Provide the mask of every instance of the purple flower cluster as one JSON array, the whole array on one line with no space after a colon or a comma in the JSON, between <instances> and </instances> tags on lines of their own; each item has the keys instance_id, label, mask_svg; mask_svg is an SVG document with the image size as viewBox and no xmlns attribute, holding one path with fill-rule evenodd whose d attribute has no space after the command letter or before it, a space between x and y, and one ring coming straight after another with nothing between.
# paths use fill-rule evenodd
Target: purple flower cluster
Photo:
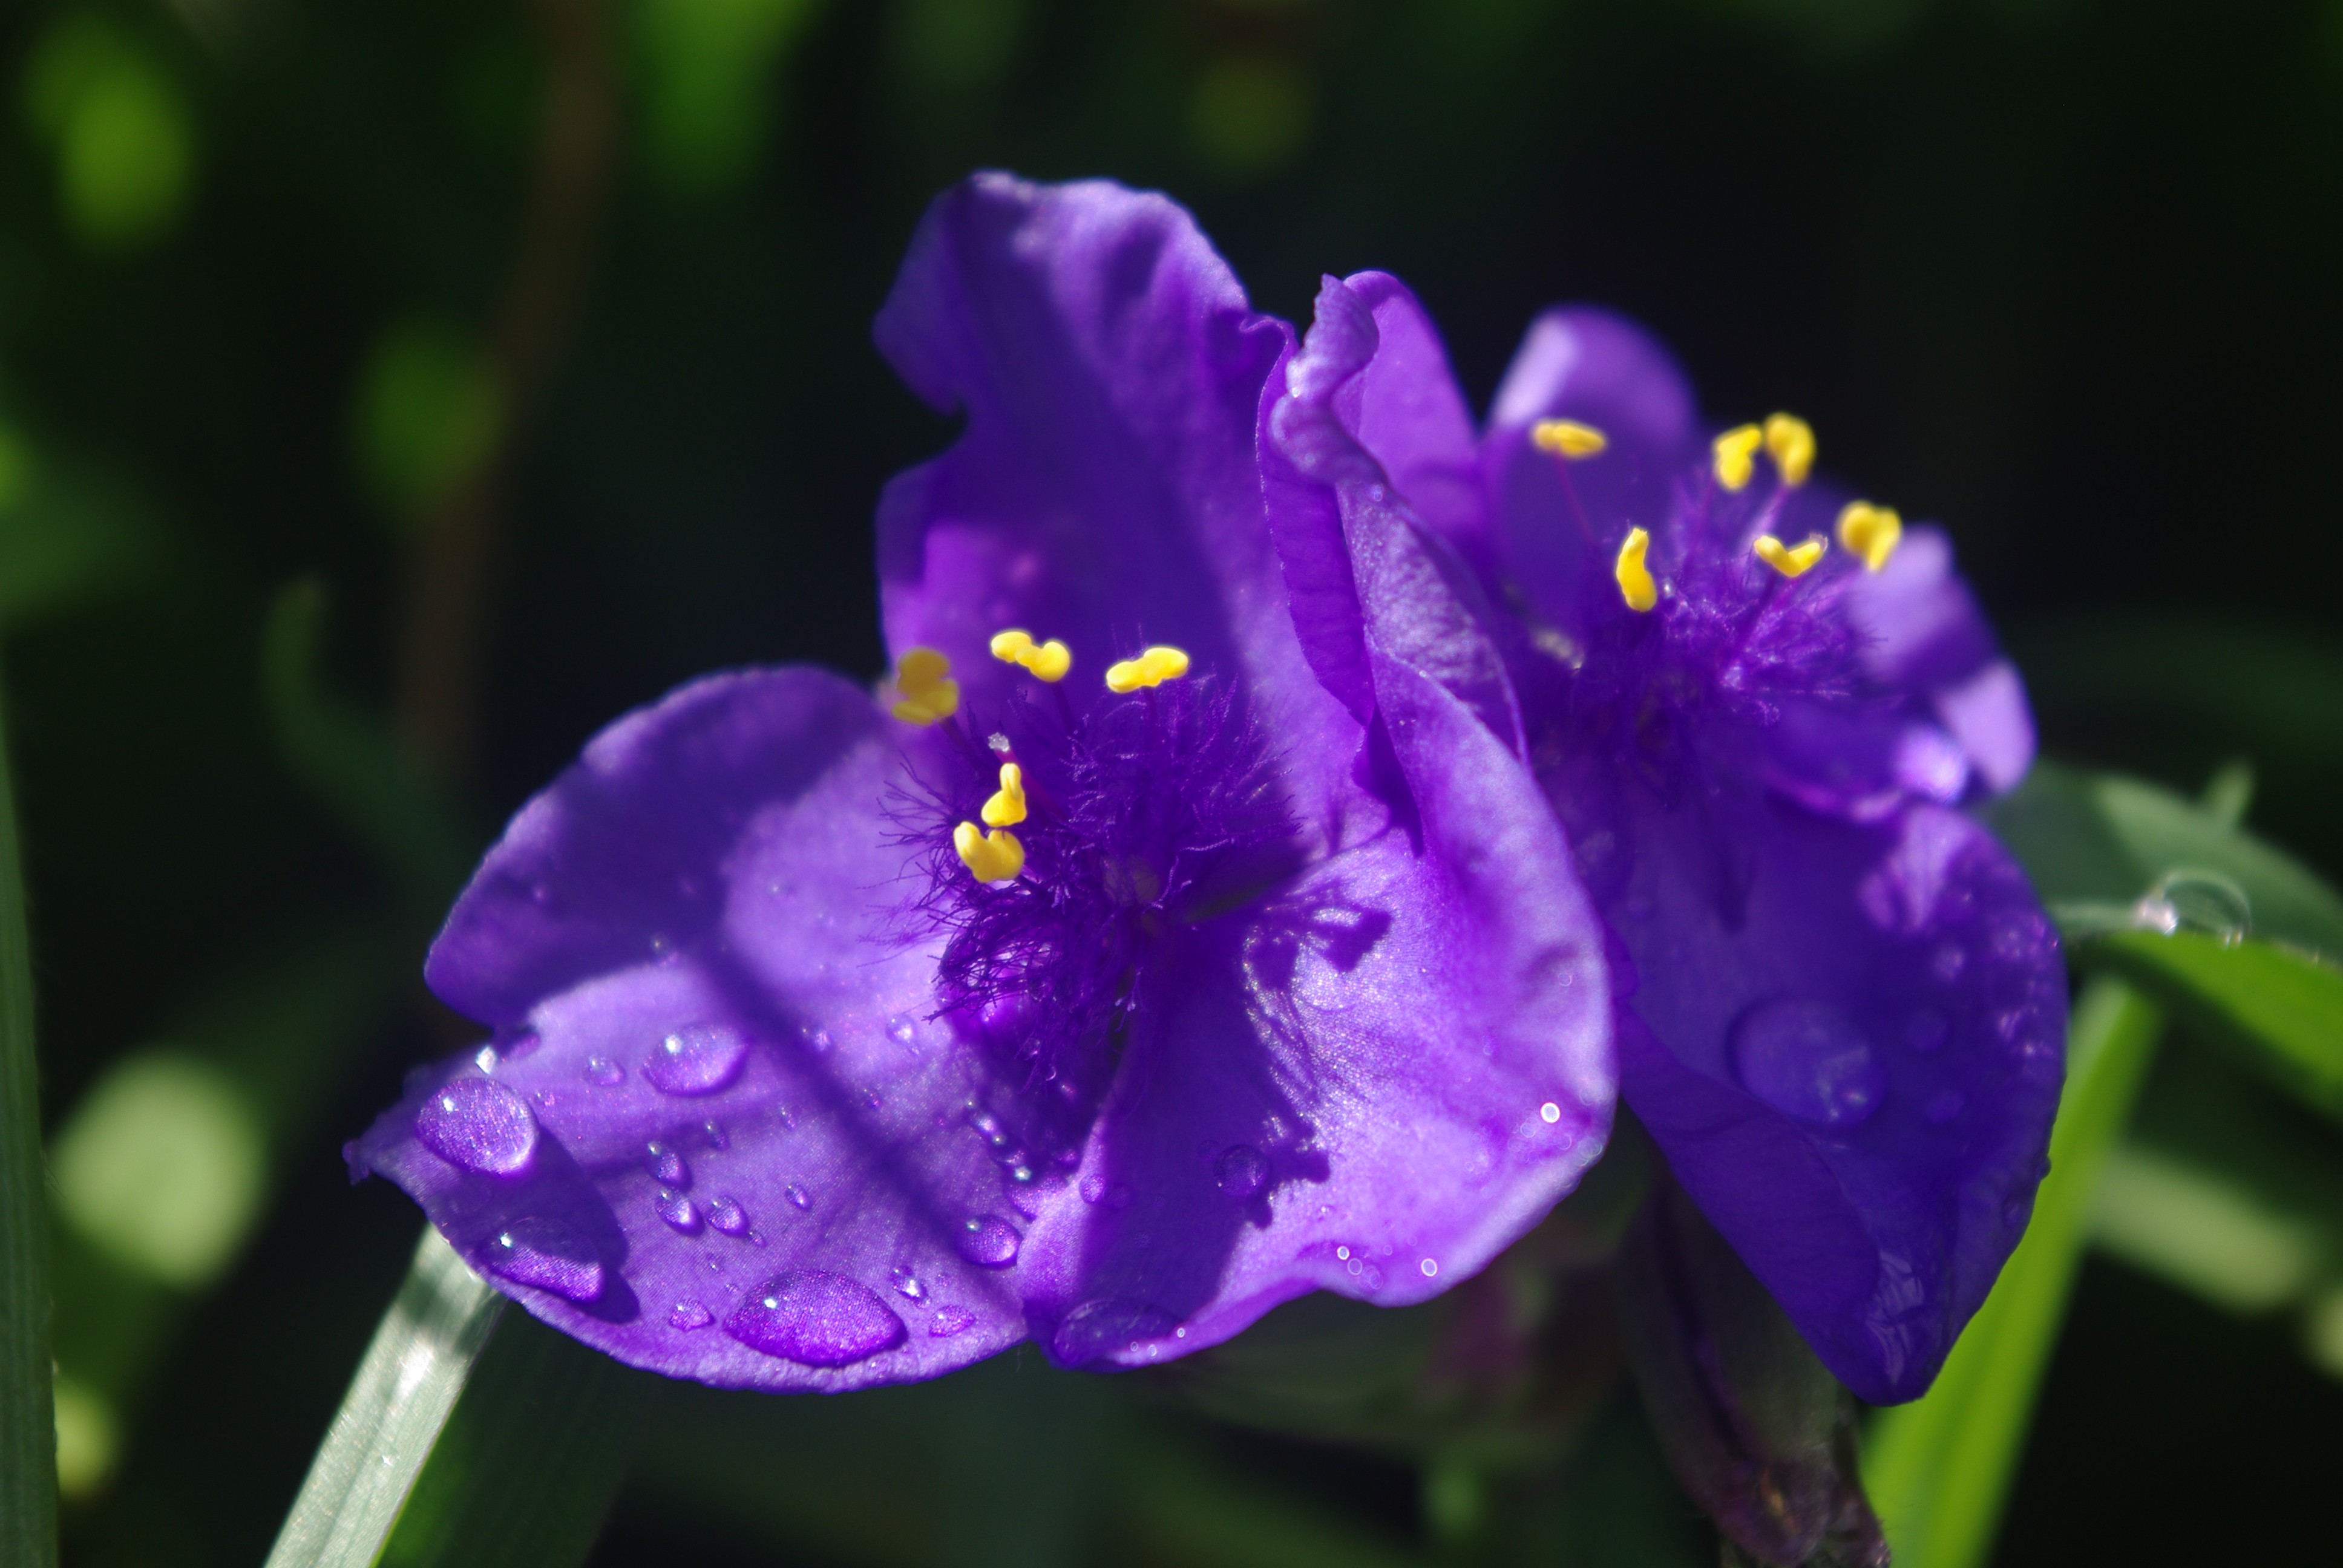
<instances>
[{"instance_id":1,"label":"purple flower cluster","mask_svg":"<svg viewBox=\"0 0 2343 1568\"><path fill-rule=\"evenodd\" d=\"M1923 1389L2025 1224L2059 1084L2065 992L2056 940L2021 875L1956 804L2022 774L2032 747L2023 695L1934 533L1809 481L1814 437L1788 417L1710 437L1664 353L1624 323L1583 311L1541 317L1477 431L1423 312L1385 276L1327 281L1308 338L1260 314L1179 207L1103 183L1047 187L986 175L931 207L876 328L881 348L915 391L967 423L952 447L887 487L878 529L890 691L794 668L709 677L616 724L514 821L452 913L427 967L435 991L495 1032L488 1047L428 1070L351 1151L352 1169L397 1181L463 1252L536 1314L632 1363L723 1385L832 1390L936 1375L1031 1336L1061 1365L1139 1365L1225 1340L1279 1302L1317 1288L1399 1305L1468 1277L1541 1217L1601 1151L1622 1092L1684 1188L1843 1380L1868 1399Z\"/></svg>"}]
</instances>

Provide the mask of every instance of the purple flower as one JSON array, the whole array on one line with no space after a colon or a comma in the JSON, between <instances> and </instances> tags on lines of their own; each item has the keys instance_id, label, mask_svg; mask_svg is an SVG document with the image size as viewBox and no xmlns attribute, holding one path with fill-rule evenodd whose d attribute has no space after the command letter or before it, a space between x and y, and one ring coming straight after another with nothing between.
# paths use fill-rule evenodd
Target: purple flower
<instances>
[{"instance_id":1,"label":"purple flower","mask_svg":"<svg viewBox=\"0 0 2343 1568\"><path fill-rule=\"evenodd\" d=\"M1361 608L1339 697L1313 675L1295 618L1315 612L1267 533L1255 434L1293 335L1250 309L1233 276L1177 206L1108 185L1038 187L983 176L936 202L876 327L880 348L923 398L967 421L950 450L890 484L880 507L880 576L897 678L881 697L818 669L756 669L707 678L615 724L513 821L453 911L427 963L434 990L495 1032L490 1046L422 1073L349 1154L408 1190L457 1247L538 1316L634 1364L723 1385L832 1390L940 1374L1032 1335L1061 1364L1136 1365L1222 1341L1279 1302L1320 1287L1393 1305L1422 1300L1475 1271L1543 1214L1603 1147L1614 1089L1605 940L1552 814L1518 756L1505 668L1436 542L1399 528L1373 541L1383 579Z\"/></svg>"},{"instance_id":2,"label":"purple flower","mask_svg":"<svg viewBox=\"0 0 2343 1568\"><path fill-rule=\"evenodd\" d=\"M1874 1402L1910 1399L1925 1389L2026 1223L2062 1078L2066 988L2055 931L2011 858L1956 805L2021 777L2034 742L2023 690L1952 566L1945 536L1814 479L1814 432L1789 415L1713 432L1666 352L1624 320L1592 310L1555 310L1536 320L1477 433L1427 317L1401 284L1373 273L1324 283L1312 331L1263 422L1264 475L1308 659L1355 713L1370 701L1369 629L1407 587L1388 542L1413 531L1442 541L1453 577L1479 583L1505 653L1503 671L1480 667L1481 645L1461 638L1445 678L1511 740L1500 675L1519 701L1520 743L1568 834L1577 869L1615 937L1621 1090L1689 1193L1844 1383Z\"/></svg>"}]
</instances>

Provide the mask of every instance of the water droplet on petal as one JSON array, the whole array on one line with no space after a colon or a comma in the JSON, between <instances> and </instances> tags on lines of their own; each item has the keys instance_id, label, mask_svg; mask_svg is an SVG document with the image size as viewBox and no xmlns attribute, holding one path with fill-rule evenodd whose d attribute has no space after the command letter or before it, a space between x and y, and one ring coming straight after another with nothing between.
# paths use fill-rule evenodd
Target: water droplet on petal
<instances>
[{"instance_id":1,"label":"water droplet on petal","mask_svg":"<svg viewBox=\"0 0 2343 1568\"><path fill-rule=\"evenodd\" d=\"M1924 1119L1931 1125L1944 1125L1957 1118L1966 1106L1966 1099L1963 1091L1948 1088L1938 1092L1928 1101L1923 1111Z\"/></svg>"},{"instance_id":2,"label":"water droplet on petal","mask_svg":"<svg viewBox=\"0 0 2343 1568\"><path fill-rule=\"evenodd\" d=\"M661 1092L679 1096L695 1096L715 1092L728 1087L739 1075L748 1055L749 1042L739 1031L721 1024L694 1024L666 1036L643 1068L645 1077Z\"/></svg>"},{"instance_id":3,"label":"water droplet on petal","mask_svg":"<svg viewBox=\"0 0 2343 1568\"><path fill-rule=\"evenodd\" d=\"M498 1063L498 1055L494 1045L483 1045L476 1054L475 1063L483 1074L492 1074Z\"/></svg>"},{"instance_id":4,"label":"water droplet on petal","mask_svg":"<svg viewBox=\"0 0 2343 1568\"><path fill-rule=\"evenodd\" d=\"M687 1235L699 1233L702 1227L701 1216L697 1207L690 1199L670 1191L661 1191L655 1205L662 1220L673 1229Z\"/></svg>"},{"instance_id":5,"label":"water droplet on petal","mask_svg":"<svg viewBox=\"0 0 2343 1568\"><path fill-rule=\"evenodd\" d=\"M1133 1352L1143 1342L1168 1334L1178 1322L1175 1316L1151 1304L1125 1298L1099 1298L1080 1304L1061 1321L1051 1341L1051 1354L1062 1365L1074 1366Z\"/></svg>"},{"instance_id":6,"label":"water droplet on petal","mask_svg":"<svg viewBox=\"0 0 2343 1568\"><path fill-rule=\"evenodd\" d=\"M816 1055L826 1054L833 1049L834 1041L827 1030L817 1028L802 1028L800 1031L800 1038L805 1046Z\"/></svg>"},{"instance_id":7,"label":"water droplet on petal","mask_svg":"<svg viewBox=\"0 0 2343 1568\"><path fill-rule=\"evenodd\" d=\"M975 1312L957 1304L939 1306L934 1312L928 1332L931 1338L948 1338L955 1336L974 1326L978 1320Z\"/></svg>"},{"instance_id":8,"label":"water droplet on petal","mask_svg":"<svg viewBox=\"0 0 2343 1568\"><path fill-rule=\"evenodd\" d=\"M719 1151L728 1150L729 1146L729 1137L722 1126L717 1121L709 1121L703 1124L704 1135L710 1148ZM786 1108L779 1110L779 1118L785 1126L789 1125L789 1120Z\"/></svg>"},{"instance_id":9,"label":"water droplet on petal","mask_svg":"<svg viewBox=\"0 0 2343 1568\"><path fill-rule=\"evenodd\" d=\"M568 1225L556 1220L534 1217L518 1220L495 1237L480 1255L481 1265L502 1278L548 1291L574 1302L590 1302L601 1295L605 1280L601 1262L590 1243Z\"/></svg>"},{"instance_id":10,"label":"water droplet on petal","mask_svg":"<svg viewBox=\"0 0 2343 1568\"><path fill-rule=\"evenodd\" d=\"M800 1211L809 1211L812 1200L805 1187L791 1182L785 1188L785 1195L789 1202Z\"/></svg>"},{"instance_id":11,"label":"water droplet on petal","mask_svg":"<svg viewBox=\"0 0 2343 1568\"><path fill-rule=\"evenodd\" d=\"M538 1139L538 1125L525 1101L504 1085L485 1078L458 1078L443 1085L427 1099L414 1123L417 1139L434 1153L459 1167L480 1174L505 1176L523 1172L531 1163Z\"/></svg>"},{"instance_id":12,"label":"water droplet on petal","mask_svg":"<svg viewBox=\"0 0 2343 1568\"><path fill-rule=\"evenodd\" d=\"M709 1201L705 1211L708 1223L721 1233L732 1236L741 1235L749 1229L749 1218L742 1207L729 1196L718 1196Z\"/></svg>"},{"instance_id":13,"label":"water droplet on petal","mask_svg":"<svg viewBox=\"0 0 2343 1568\"><path fill-rule=\"evenodd\" d=\"M601 1087L615 1087L624 1081L625 1075L624 1068L612 1060L598 1055L588 1057L584 1068L584 1074L590 1082Z\"/></svg>"},{"instance_id":14,"label":"water droplet on petal","mask_svg":"<svg viewBox=\"0 0 2343 1568\"><path fill-rule=\"evenodd\" d=\"M1745 1089L1782 1113L1812 1125L1836 1128L1858 1126L1875 1111L1886 1094L1886 1076L1867 1038L1836 1008L1813 1000L1776 999L1750 1007L1733 1026L1730 1038L1732 1069Z\"/></svg>"},{"instance_id":15,"label":"water droplet on petal","mask_svg":"<svg viewBox=\"0 0 2343 1568\"><path fill-rule=\"evenodd\" d=\"M1249 1145L1237 1144L1222 1151L1216 1161L1213 1169L1213 1181L1223 1197L1241 1202L1257 1194L1266 1183L1269 1176L1269 1161L1260 1151Z\"/></svg>"},{"instance_id":16,"label":"water droplet on petal","mask_svg":"<svg viewBox=\"0 0 2343 1568\"><path fill-rule=\"evenodd\" d=\"M967 1219L955 1241L958 1251L970 1261L985 1267L1003 1267L1014 1261L1018 1254L1021 1238L1016 1229L1006 1220L989 1214Z\"/></svg>"},{"instance_id":17,"label":"water droplet on petal","mask_svg":"<svg viewBox=\"0 0 2343 1568\"><path fill-rule=\"evenodd\" d=\"M1542 1121L1548 1125L1559 1124L1562 1115L1561 1108L1557 1102L1548 1101L1540 1106L1539 1114Z\"/></svg>"},{"instance_id":18,"label":"water droplet on petal","mask_svg":"<svg viewBox=\"0 0 2343 1568\"><path fill-rule=\"evenodd\" d=\"M899 1265L890 1271L890 1282L898 1293L915 1302L923 1301L927 1294L925 1287L910 1268Z\"/></svg>"},{"instance_id":19,"label":"water droplet on petal","mask_svg":"<svg viewBox=\"0 0 2343 1568\"><path fill-rule=\"evenodd\" d=\"M724 1332L737 1341L765 1354L814 1367L826 1368L853 1364L901 1342L907 1332L901 1320L872 1290L850 1279L821 1270L788 1271L767 1282L723 1322Z\"/></svg>"},{"instance_id":20,"label":"water droplet on petal","mask_svg":"<svg viewBox=\"0 0 2343 1568\"><path fill-rule=\"evenodd\" d=\"M645 1168L662 1184L670 1188L688 1189L691 1181L689 1166L679 1151L665 1142L655 1141L645 1146Z\"/></svg>"},{"instance_id":21,"label":"water droplet on petal","mask_svg":"<svg viewBox=\"0 0 2343 1568\"><path fill-rule=\"evenodd\" d=\"M917 1030L912 1020L907 1017L897 1016L888 1019L885 1027L885 1031L889 1039L896 1043L908 1046L913 1041Z\"/></svg>"},{"instance_id":22,"label":"water droplet on petal","mask_svg":"<svg viewBox=\"0 0 2343 1568\"><path fill-rule=\"evenodd\" d=\"M1428 1256L1420 1261L1419 1268L1422 1274L1427 1278L1435 1278L1440 1271L1437 1261Z\"/></svg>"},{"instance_id":23,"label":"water droplet on petal","mask_svg":"<svg viewBox=\"0 0 2343 1568\"><path fill-rule=\"evenodd\" d=\"M669 1324L677 1330L689 1332L704 1328L715 1322L713 1313L699 1302L687 1299L679 1301L671 1307L669 1316Z\"/></svg>"}]
</instances>

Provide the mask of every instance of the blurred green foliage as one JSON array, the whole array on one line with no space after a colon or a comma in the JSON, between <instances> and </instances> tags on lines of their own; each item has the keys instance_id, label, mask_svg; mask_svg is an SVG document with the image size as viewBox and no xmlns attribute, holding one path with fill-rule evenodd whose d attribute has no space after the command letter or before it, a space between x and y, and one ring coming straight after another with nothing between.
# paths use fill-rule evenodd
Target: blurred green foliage
<instances>
[{"instance_id":1,"label":"blurred green foliage","mask_svg":"<svg viewBox=\"0 0 2343 1568\"><path fill-rule=\"evenodd\" d=\"M259 1560L397 1284L416 1221L379 1182L348 1190L337 1152L419 1060L468 1040L415 980L422 947L487 835L601 722L703 668L793 658L876 670L870 518L878 484L948 437L870 354L866 328L922 201L973 166L1161 185L1194 206L1266 309L1303 316L1321 272L1389 266L1423 292L1473 397L1485 399L1529 315L1559 297L1602 298L1657 326L1725 416L1790 405L1816 420L1825 465L1951 529L2026 671L2055 764L1993 812L2089 963L2118 964L2171 1015L2129 1131L2058 1187L2049 1323L2036 1322L1995 1442L1936 1476L1989 1473L2039 1413L1995 1560L2315 1553L2343 1425L2343 1139L2315 1104L2332 1081L2343 739L2330 432L2343 420L2343 5L2274 0L2217 15L2178 0L34 0L0 16L0 75L19 95L0 132L0 614L41 993L43 1125L51 1157L58 1453L69 1561L155 1568ZM596 1561L937 1563L1698 1563L1715 1553L1620 1380L1608 1257L1641 1191L1632 1149L1485 1277L1409 1313L1297 1302L1214 1354L1145 1378L1073 1379L1017 1356L930 1387L827 1402L640 1386L527 1324L496 1342L422 1477L392 1560L452 1563L503 1495L538 1561L574 1560L625 1470ZM428 601L478 636L477 760L422 744L413 649L463 627L417 619ZM577 134L598 102L618 106L616 142ZM527 334L543 335L528 388L506 385Z\"/></svg>"}]
</instances>

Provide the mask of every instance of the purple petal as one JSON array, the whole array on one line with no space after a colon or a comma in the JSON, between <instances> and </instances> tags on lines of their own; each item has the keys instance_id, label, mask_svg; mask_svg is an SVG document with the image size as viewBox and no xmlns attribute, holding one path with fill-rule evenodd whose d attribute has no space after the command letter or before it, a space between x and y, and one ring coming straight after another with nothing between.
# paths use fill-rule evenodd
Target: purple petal
<instances>
[{"instance_id":1,"label":"purple petal","mask_svg":"<svg viewBox=\"0 0 2343 1568\"><path fill-rule=\"evenodd\" d=\"M1848 826L1773 803L1752 806L1741 819L1644 803L1629 827L1636 863L1612 916L1644 981L1621 1030L1622 1091L1664 1150L1676 1177L1777 1298L1836 1375L1865 1401L1894 1403L1922 1392L2022 1232L2042 1171L2062 1073L2066 987L2056 939L2021 873L1984 830L1956 812L1921 804L1874 827Z\"/></svg>"},{"instance_id":2,"label":"purple petal","mask_svg":"<svg viewBox=\"0 0 2343 1568\"><path fill-rule=\"evenodd\" d=\"M1571 1188L1606 1139L1613 1084L1601 934L1535 785L1476 717L1433 680L1379 658L1376 698L1415 809L1413 822L1386 819L1262 908L1200 929L1177 970L1155 978L1115 1091L1083 1154L1082 1201L1056 1201L1028 1234L1023 1259L1038 1338L1061 1363L1139 1364L1225 1340L1276 1303L1320 1287L1390 1306L1422 1301L1481 1269Z\"/></svg>"},{"instance_id":3,"label":"purple petal","mask_svg":"<svg viewBox=\"0 0 2343 1568\"><path fill-rule=\"evenodd\" d=\"M1272 550L1263 533L1252 437L1262 387L1289 337L1282 324L1252 313L1236 279L1183 210L1164 197L1101 182L1037 186L1000 175L980 175L940 197L928 211L874 331L880 348L919 394L940 410L965 412L966 430L945 454L894 479L880 505L880 568L887 635L893 649L931 645L952 658L967 700L997 699L1022 678L984 653L992 634L1011 626L1067 642L1077 662L1065 689L1087 701L1106 665L1152 640L1179 644L1204 668L1252 670L1290 639Z\"/></svg>"},{"instance_id":4,"label":"purple petal","mask_svg":"<svg viewBox=\"0 0 2343 1568\"><path fill-rule=\"evenodd\" d=\"M1572 624L1585 574L1610 571L1609 551L1592 548L1592 540L1617 538L1627 523L1650 527L1666 512L1673 478L1702 440L1690 388L1674 359L1654 339L1622 317L1597 309L1573 307L1548 311L1534 322L1495 396L1483 457L1501 563L1544 619L1564 628ZM1561 460L1530 444L1530 426L1548 417L1574 419L1604 432L1609 447L1591 458Z\"/></svg>"},{"instance_id":5,"label":"purple petal","mask_svg":"<svg viewBox=\"0 0 2343 1568\"><path fill-rule=\"evenodd\" d=\"M1377 341L1373 355L1349 387L1356 408L1344 407L1343 422L1374 457L1420 521L1468 552L1481 544L1484 525L1478 433L1433 323L1411 291L1389 274L1369 271L1344 279L1344 286L1371 311Z\"/></svg>"},{"instance_id":6,"label":"purple petal","mask_svg":"<svg viewBox=\"0 0 2343 1568\"><path fill-rule=\"evenodd\" d=\"M518 1024L487 1079L466 1055L430 1073L357 1145L355 1160L406 1187L455 1244L540 1318L638 1366L728 1386L829 1390L928 1376L978 1360L1025 1335L1015 1283L963 1252L964 1227L999 1204L1003 1177L965 1121L973 1068L931 1022L934 952L890 933L907 857L880 809L904 763L868 695L817 671L775 670L713 677L618 722L519 818L477 876L432 953L430 973L450 1000ZM973 1322L951 1336L885 1331L883 1295L898 1271ZM528 1159L510 1125L516 1108L534 1124Z\"/></svg>"},{"instance_id":7,"label":"purple petal","mask_svg":"<svg viewBox=\"0 0 2343 1568\"><path fill-rule=\"evenodd\" d=\"M1858 576L1847 588L1847 615L1866 638L1865 666L1881 685L1924 698L1967 755L1983 784L1997 793L2021 780L2035 753L2035 733L2023 686L2015 668L2000 657L1995 638L1971 591L1955 571L1950 540L1939 528L1916 525L1906 530L1901 545L1881 572Z\"/></svg>"},{"instance_id":8,"label":"purple petal","mask_svg":"<svg viewBox=\"0 0 2343 1568\"><path fill-rule=\"evenodd\" d=\"M1387 654L1433 679L1469 706L1518 755L1522 749L1519 710L1502 658L1486 629L1492 618L1472 574L1455 550L1427 528L1353 427L1365 390L1372 389L1383 349L1372 301L1378 294L1406 329L1399 347L1421 366L1421 317L1380 274L1367 294L1331 276L1323 280L1310 336L1285 368L1286 393L1264 409L1261 444L1270 521L1293 602L1292 619L1314 672L1356 718L1367 715L1373 658ZM1421 460L1419 442L1403 455Z\"/></svg>"}]
</instances>

